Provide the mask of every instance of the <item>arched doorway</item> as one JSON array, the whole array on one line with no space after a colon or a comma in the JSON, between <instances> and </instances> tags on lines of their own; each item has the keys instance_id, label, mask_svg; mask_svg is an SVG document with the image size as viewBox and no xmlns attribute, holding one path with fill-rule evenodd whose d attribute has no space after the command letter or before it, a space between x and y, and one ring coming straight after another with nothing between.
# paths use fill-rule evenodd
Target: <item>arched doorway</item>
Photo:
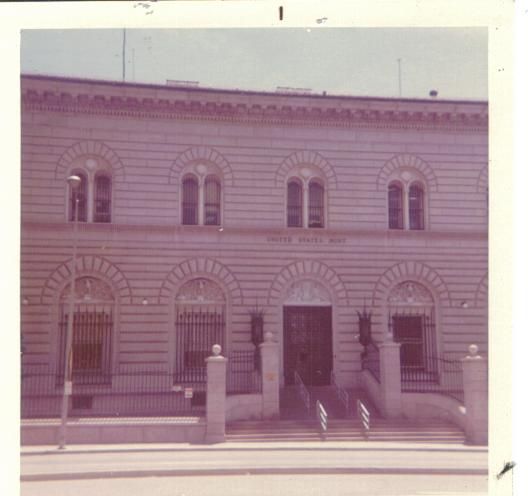
<instances>
[{"instance_id":1,"label":"arched doorway","mask_svg":"<svg viewBox=\"0 0 528 496\"><path fill-rule=\"evenodd\" d=\"M284 366L285 381L286 385L294 384L294 375L296 371L306 385L321 386L330 384L332 367L332 310L330 294L324 287L315 281L305 280L293 284L288 290L283 306Z\"/></svg>"}]
</instances>

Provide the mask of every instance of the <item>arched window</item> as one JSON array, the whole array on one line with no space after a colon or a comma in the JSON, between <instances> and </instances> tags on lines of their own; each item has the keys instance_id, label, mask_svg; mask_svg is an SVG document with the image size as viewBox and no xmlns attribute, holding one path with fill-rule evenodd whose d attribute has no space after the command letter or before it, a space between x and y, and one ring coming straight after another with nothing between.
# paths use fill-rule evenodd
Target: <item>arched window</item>
<instances>
[{"instance_id":1,"label":"arched window","mask_svg":"<svg viewBox=\"0 0 528 496\"><path fill-rule=\"evenodd\" d=\"M88 182L86 173L80 170L75 170L72 175L77 176L82 180L76 190L69 188L69 215L68 217L70 221L74 221L75 211L75 201L78 200L77 207L77 220L80 222L87 222L87 200Z\"/></svg>"},{"instance_id":2,"label":"arched window","mask_svg":"<svg viewBox=\"0 0 528 496\"><path fill-rule=\"evenodd\" d=\"M287 227L321 228L325 227L325 206L326 202L325 181L323 173L317 167L310 165L303 165L297 167L292 170L286 184L286 223Z\"/></svg>"},{"instance_id":3,"label":"arched window","mask_svg":"<svg viewBox=\"0 0 528 496\"><path fill-rule=\"evenodd\" d=\"M221 170L215 164L207 162L197 162L189 165L182 170L181 197L181 223L184 225L199 225L220 226L222 223L222 206L223 198Z\"/></svg>"},{"instance_id":4,"label":"arched window","mask_svg":"<svg viewBox=\"0 0 528 496\"><path fill-rule=\"evenodd\" d=\"M324 188L318 181L312 181L309 185L309 197L308 220L308 227L313 227L320 228L324 227Z\"/></svg>"},{"instance_id":5,"label":"arched window","mask_svg":"<svg viewBox=\"0 0 528 496\"><path fill-rule=\"evenodd\" d=\"M204 225L221 225L221 185L217 178L213 176L208 176L205 181L204 208Z\"/></svg>"},{"instance_id":6,"label":"arched window","mask_svg":"<svg viewBox=\"0 0 528 496\"><path fill-rule=\"evenodd\" d=\"M426 227L426 216L427 212L426 197L426 185L423 177L418 171L408 169L396 170L392 175L392 179L388 187L388 229L424 230Z\"/></svg>"},{"instance_id":7,"label":"arched window","mask_svg":"<svg viewBox=\"0 0 528 496\"><path fill-rule=\"evenodd\" d=\"M388 194L389 223L389 229L403 229L403 199L402 188L400 184L396 183L391 183L389 187Z\"/></svg>"},{"instance_id":8,"label":"arched window","mask_svg":"<svg viewBox=\"0 0 528 496\"><path fill-rule=\"evenodd\" d=\"M111 177L105 173L97 173L95 177L95 197L94 222L98 222L107 223L111 221Z\"/></svg>"},{"instance_id":9,"label":"arched window","mask_svg":"<svg viewBox=\"0 0 528 496\"><path fill-rule=\"evenodd\" d=\"M68 175L75 175L81 178L81 182L78 188L74 190L68 186L68 221L74 221L74 215L75 195L78 199L78 221L83 222L110 223L112 219L112 177L110 167L106 161L100 157L90 156L78 157L74 162L74 168L70 171Z\"/></svg>"},{"instance_id":10,"label":"arched window","mask_svg":"<svg viewBox=\"0 0 528 496\"><path fill-rule=\"evenodd\" d=\"M111 288L101 280L93 277L82 277L75 280L74 291L74 304L72 346L71 351L73 381L79 383L94 383L107 382L111 380L112 339L115 313L114 309L115 303ZM66 356L66 340L69 315L69 303L71 295L70 284L61 293L59 313L59 373L63 375Z\"/></svg>"},{"instance_id":11,"label":"arched window","mask_svg":"<svg viewBox=\"0 0 528 496\"><path fill-rule=\"evenodd\" d=\"M302 215L303 217L302 209L302 196L303 196L301 184L295 180L288 181L287 202L287 227L302 227Z\"/></svg>"},{"instance_id":12,"label":"arched window","mask_svg":"<svg viewBox=\"0 0 528 496\"><path fill-rule=\"evenodd\" d=\"M414 230L424 230L424 193L423 189L421 185L417 183L413 183L409 189L409 229Z\"/></svg>"},{"instance_id":13,"label":"arched window","mask_svg":"<svg viewBox=\"0 0 528 496\"><path fill-rule=\"evenodd\" d=\"M176 342L176 371L175 378L177 382L206 382L206 366L205 359L211 355L212 346L219 343L225 351L225 311L226 303L225 296L222 290L216 283L204 278L197 278L191 280L183 285L176 296L175 322Z\"/></svg>"},{"instance_id":14,"label":"arched window","mask_svg":"<svg viewBox=\"0 0 528 496\"><path fill-rule=\"evenodd\" d=\"M194 225L198 224L198 182L196 178L192 177L184 179L182 186L182 223L185 225Z\"/></svg>"}]
</instances>

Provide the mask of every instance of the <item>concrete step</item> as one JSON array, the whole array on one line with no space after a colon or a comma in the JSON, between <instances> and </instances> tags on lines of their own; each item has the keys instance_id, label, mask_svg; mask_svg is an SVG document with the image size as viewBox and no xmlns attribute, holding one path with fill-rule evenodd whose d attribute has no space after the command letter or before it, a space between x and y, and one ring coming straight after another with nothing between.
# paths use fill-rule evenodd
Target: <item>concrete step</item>
<instances>
[{"instance_id":1,"label":"concrete step","mask_svg":"<svg viewBox=\"0 0 528 496\"><path fill-rule=\"evenodd\" d=\"M358 421L353 419L345 420L330 420L327 433L321 434L319 425L314 421L294 421L290 420L266 421L241 421L226 425L226 437L229 442L286 441L306 441L323 439L338 441L345 441L364 440L365 436L362 428ZM424 422L416 423L405 420L397 420L381 419L372 424L368 439L372 441L452 443L463 443L465 439L463 432L455 426L439 421Z\"/></svg>"}]
</instances>

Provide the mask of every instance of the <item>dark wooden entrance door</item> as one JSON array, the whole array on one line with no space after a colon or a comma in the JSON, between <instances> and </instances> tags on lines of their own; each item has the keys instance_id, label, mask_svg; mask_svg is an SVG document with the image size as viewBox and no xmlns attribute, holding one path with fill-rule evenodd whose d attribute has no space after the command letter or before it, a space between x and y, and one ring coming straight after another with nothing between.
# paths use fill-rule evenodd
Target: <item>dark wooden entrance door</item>
<instances>
[{"instance_id":1,"label":"dark wooden entrance door","mask_svg":"<svg viewBox=\"0 0 528 496\"><path fill-rule=\"evenodd\" d=\"M409 367L422 369L424 366L424 344L423 321L423 317L419 315L396 315L392 317L394 341L401 344L400 353L401 367Z\"/></svg>"},{"instance_id":2,"label":"dark wooden entrance door","mask_svg":"<svg viewBox=\"0 0 528 496\"><path fill-rule=\"evenodd\" d=\"M283 314L284 322L284 358L285 380L287 385L294 384L294 371L297 370L306 385L322 386L330 384L330 378L332 367L332 309L328 306L323 307L309 306L285 306Z\"/></svg>"}]
</instances>

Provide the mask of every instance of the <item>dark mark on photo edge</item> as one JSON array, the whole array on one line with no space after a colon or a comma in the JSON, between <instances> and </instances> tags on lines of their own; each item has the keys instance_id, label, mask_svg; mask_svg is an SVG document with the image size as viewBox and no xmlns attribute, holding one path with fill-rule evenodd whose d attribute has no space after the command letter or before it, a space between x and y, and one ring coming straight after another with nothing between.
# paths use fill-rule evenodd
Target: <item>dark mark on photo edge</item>
<instances>
[{"instance_id":1,"label":"dark mark on photo edge","mask_svg":"<svg viewBox=\"0 0 528 496\"><path fill-rule=\"evenodd\" d=\"M508 472L514 468L516 464L515 462L511 461L512 462L507 462L505 463L503 468L499 474L497 474L496 478L499 479L500 479Z\"/></svg>"}]
</instances>

